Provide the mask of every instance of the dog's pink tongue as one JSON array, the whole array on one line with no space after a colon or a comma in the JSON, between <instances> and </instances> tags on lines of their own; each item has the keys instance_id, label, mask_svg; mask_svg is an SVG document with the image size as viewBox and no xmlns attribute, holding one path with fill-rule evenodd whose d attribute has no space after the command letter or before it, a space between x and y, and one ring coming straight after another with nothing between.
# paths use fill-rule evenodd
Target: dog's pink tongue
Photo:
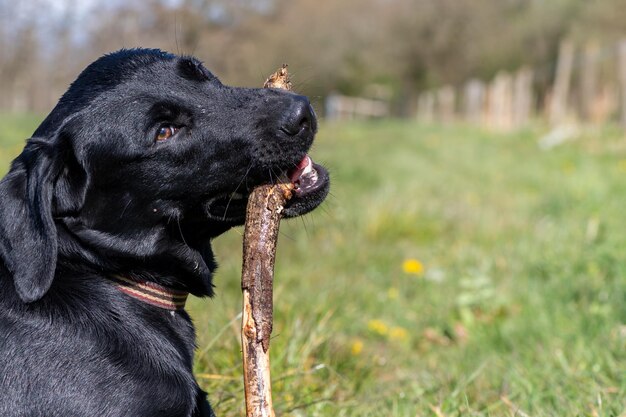
<instances>
[{"instance_id":1,"label":"dog's pink tongue","mask_svg":"<svg viewBox=\"0 0 626 417\"><path fill-rule=\"evenodd\" d=\"M293 171L290 171L289 176L290 181L293 183L297 182L301 176L305 173L309 172L312 168L312 162L311 158L307 155L305 155L298 165L295 167Z\"/></svg>"}]
</instances>

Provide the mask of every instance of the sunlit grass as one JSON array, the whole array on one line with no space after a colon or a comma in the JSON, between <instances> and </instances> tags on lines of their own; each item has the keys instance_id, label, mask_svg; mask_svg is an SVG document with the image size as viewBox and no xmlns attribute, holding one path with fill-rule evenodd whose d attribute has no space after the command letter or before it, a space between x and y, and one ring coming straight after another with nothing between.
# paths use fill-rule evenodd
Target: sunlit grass
<instances>
[{"instance_id":1,"label":"sunlit grass","mask_svg":"<svg viewBox=\"0 0 626 417\"><path fill-rule=\"evenodd\" d=\"M26 140L31 136L38 124L43 118L33 115L13 115L0 113L0 126L3 126L0 130L0 174L4 175L8 168L10 162L21 150L24 146Z\"/></svg>"},{"instance_id":2,"label":"sunlit grass","mask_svg":"<svg viewBox=\"0 0 626 417\"><path fill-rule=\"evenodd\" d=\"M626 407L626 140L616 131L602 130L546 152L536 146L538 134L531 130L514 134L491 134L463 127L442 128L403 122L324 124L311 156L330 167L333 181L332 195L316 213L283 223L276 268L274 330L271 348L274 398L277 415L314 416L495 416L504 415L561 416L565 415L622 416ZM196 372L220 416L242 416L243 398L239 333L241 228L215 240L215 250L221 266L215 278L218 296L211 300L192 300L190 307L198 332ZM34 119L3 119L6 132L1 132L0 155L4 168L34 127Z\"/></svg>"}]
</instances>

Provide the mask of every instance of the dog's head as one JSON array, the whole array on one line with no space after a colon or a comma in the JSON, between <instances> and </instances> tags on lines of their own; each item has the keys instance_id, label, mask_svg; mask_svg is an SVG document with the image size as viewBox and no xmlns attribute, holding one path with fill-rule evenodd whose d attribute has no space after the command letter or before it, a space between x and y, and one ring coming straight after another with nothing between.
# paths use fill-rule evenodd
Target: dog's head
<instances>
[{"instance_id":1,"label":"dog's head","mask_svg":"<svg viewBox=\"0 0 626 417\"><path fill-rule=\"evenodd\" d=\"M175 56L156 50L122 50L102 57L84 70L30 139L1 185L2 202L0 251L6 267L13 275L18 293L24 301L33 301L42 297L51 285L57 260L78 258L106 271L157 274L197 294L211 294L210 276L214 266L209 241L232 226L243 224L248 194L254 186L274 181L281 174L287 174L298 187L285 209L286 217L302 215L317 207L326 196L329 186L328 172L322 167L312 163L307 154L317 128L316 118L307 98L288 92L270 89L245 89L225 86L195 58Z\"/></svg>"}]
</instances>

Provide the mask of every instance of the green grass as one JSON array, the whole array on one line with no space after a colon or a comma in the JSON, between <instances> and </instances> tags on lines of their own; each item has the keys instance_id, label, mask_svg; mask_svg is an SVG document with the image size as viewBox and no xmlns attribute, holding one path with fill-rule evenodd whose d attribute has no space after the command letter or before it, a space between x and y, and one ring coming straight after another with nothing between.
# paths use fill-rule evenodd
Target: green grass
<instances>
[{"instance_id":1,"label":"green grass","mask_svg":"<svg viewBox=\"0 0 626 417\"><path fill-rule=\"evenodd\" d=\"M323 124L312 156L332 169L332 196L315 214L283 223L276 269L274 330L271 349L274 399L278 416L626 416L626 141L620 133L608 129L584 134L580 139L545 152L536 147L538 133L494 134L464 127L443 128L403 122ZM216 253L221 266L215 278L218 296L211 300L192 300L190 307L198 332L197 375L221 417L244 415L239 334L241 228L215 240ZM35 118L3 119L0 148L3 167L33 129ZM420 275L403 272L403 261L417 259L425 269Z\"/></svg>"},{"instance_id":2,"label":"green grass","mask_svg":"<svg viewBox=\"0 0 626 417\"><path fill-rule=\"evenodd\" d=\"M0 130L0 173L4 174L8 168L10 161L18 155L24 146L26 139L30 137L38 125L42 120L42 118L34 115L9 115L0 113L0 125L3 127Z\"/></svg>"}]
</instances>

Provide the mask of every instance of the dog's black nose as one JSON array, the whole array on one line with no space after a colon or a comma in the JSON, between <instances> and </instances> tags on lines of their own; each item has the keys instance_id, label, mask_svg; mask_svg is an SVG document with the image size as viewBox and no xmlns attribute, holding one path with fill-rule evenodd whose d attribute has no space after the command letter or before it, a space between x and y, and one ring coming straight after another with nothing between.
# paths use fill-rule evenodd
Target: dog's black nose
<instances>
[{"instance_id":1,"label":"dog's black nose","mask_svg":"<svg viewBox=\"0 0 626 417\"><path fill-rule=\"evenodd\" d=\"M299 95L294 95L292 98L292 102L288 110L288 115L286 121L281 130L290 135L294 136L304 130L315 132L317 128L316 116L312 107L307 97Z\"/></svg>"}]
</instances>

